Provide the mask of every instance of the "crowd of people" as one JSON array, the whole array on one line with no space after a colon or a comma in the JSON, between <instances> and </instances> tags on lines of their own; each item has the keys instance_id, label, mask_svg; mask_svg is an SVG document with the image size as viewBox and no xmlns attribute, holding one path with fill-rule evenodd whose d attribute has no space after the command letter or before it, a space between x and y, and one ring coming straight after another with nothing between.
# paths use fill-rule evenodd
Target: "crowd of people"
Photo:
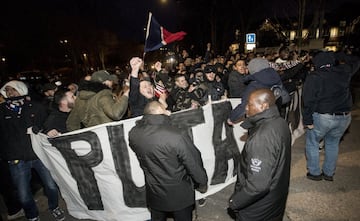
<instances>
[{"instance_id":1,"label":"crowd of people","mask_svg":"<svg viewBox=\"0 0 360 221\"><path fill-rule=\"evenodd\" d=\"M146 70L143 60L139 57L132 57L129 62L131 70L123 75L112 74L106 70L98 70L80 80L67 85L56 84L51 82L41 86L40 95L24 82L17 80L5 81L0 89L2 101L0 108L0 139L3 144L0 149L1 171L9 171L1 183L10 184L0 188L8 208L9 219L24 213L27 219L33 221L39 220L39 213L31 191L31 169L35 169L41 178L45 192L49 200L49 209L55 219L60 221L65 219L63 210L58 207L58 189L49 172L32 150L29 134L29 128L36 133L40 132L52 137L68 132L101 124L144 115L141 123L134 129L133 134L144 134L142 130L152 130L151 124L163 124L164 132L187 145L174 144L171 148L181 151L176 155L169 150L166 154L159 150L160 143L149 143L130 136L130 144L139 159L141 166L145 172L148 202L152 215L152 220L166 220L166 213L185 209L174 220L190 220L194 201L193 189L206 191L207 176L202 166L201 158L190 138L183 135L176 135L177 130L167 125L167 115L173 112L194 108L198 108L211 102L231 98L241 98L242 102L232 110L226 123L233 125L242 122L241 126L249 130L249 138L246 142L240 165L235 191L229 202L229 207L236 212L237 220L281 220L284 212L289 183L291 134L284 118L284 109L291 99L284 95L278 96L273 89L275 85L288 95L295 91L305 83L303 96L304 102L304 125L307 129L306 142L306 155L308 162L308 178L312 180L323 180L332 181L335 172L339 141L351 120L351 108L352 102L349 87L351 78L360 68L359 59L344 52L331 52L319 51L315 53L293 50L285 46L280 47L278 52L228 54L224 56L215 56L209 44L204 56L191 57L185 48L177 57L177 64L175 69L159 61L155 63L153 69ZM187 182L182 186L190 194L189 198L175 195L160 195L153 185L165 185L156 183L163 172L158 164L150 161L156 160L156 152L162 152L163 157L178 159L179 165L164 165L168 168L173 166L176 176L165 180L169 182L178 182L186 177ZM325 142L325 163L321 169L319 165L318 144L323 138ZM170 196L172 200L178 198L182 203L168 204L168 207L159 206L159 199L166 201ZM171 192L177 185L165 187ZM153 133L161 133L161 129ZM179 168L183 168L179 175ZM154 147L147 149L149 145Z\"/></svg>"}]
</instances>

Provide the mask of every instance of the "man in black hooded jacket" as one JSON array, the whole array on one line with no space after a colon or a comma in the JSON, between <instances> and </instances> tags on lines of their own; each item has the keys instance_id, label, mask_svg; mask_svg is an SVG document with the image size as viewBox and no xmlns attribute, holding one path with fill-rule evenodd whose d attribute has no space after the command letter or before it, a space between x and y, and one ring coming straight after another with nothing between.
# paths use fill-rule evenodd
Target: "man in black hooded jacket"
<instances>
[{"instance_id":1,"label":"man in black hooded jacket","mask_svg":"<svg viewBox=\"0 0 360 221\"><path fill-rule=\"evenodd\" d=\"M340 140L351 121L351 115L352 99L349 87L352 76L359 70L360 65L360 61L358 57L348 56L342 52L338 53L328 52L319 52L312 60L316 69L307 76L304 84L303 95L304 106L303 117L303 123L307 129L306 134L306 148L307 170L308 168L307 178L312 180L319 181L323 179L327 181L333 181L333 177L335 172ZM325 159L321 168L318 147L319 149L319 142L324 138L325 146Z\"/></svg>"},{"instance_id":2,"label":"man in black hooded jacket","mask_svg":"<svg viewBox=\"0 0 360 221\"><path fill-rule=\"evenodd\" d=\"M29 133L32 127L32 132L36 133L41 129L47 115L46 110L42 105L36 102L32 101L30 96L28 96L28 89L24 82L13 80L6 83L0 90L1 94L6 98L5 102L0 105L0 139L2 143L0 150L1 159L8 162L11 178L16 189L18 198L25 212L26 218L31 221L40 221L38 208L31 192L30 181L32 176L31 171L34 169L41 179L43 184L44 190L48 199L48 206L51 213L54 218L59 221L65 220L64 211L58 207L59 196L58 193L58 188L49 171L37 156L33 150Z\"/></svg>"},{"instance_id":3,"label":"man in black hooded jacket","mask_svg":"<svg viewBox=\"0 0 360 221\"><path fill-rule=\"evenodd\" d=\"M246 113L247 117L241 125L243 128L248 129L248 138L245 144L242 152L235 190L229 201L229 207L236 212L236 220L241 221L258 221L262 220L273 221L281 221L284 213L288 192L290 176L291 150L291 133L285 120L281 117L275 104L275 98L273 92L269 89L257 89L250 94L248 102L246 106Z\"/></svg>"}]
</instances>

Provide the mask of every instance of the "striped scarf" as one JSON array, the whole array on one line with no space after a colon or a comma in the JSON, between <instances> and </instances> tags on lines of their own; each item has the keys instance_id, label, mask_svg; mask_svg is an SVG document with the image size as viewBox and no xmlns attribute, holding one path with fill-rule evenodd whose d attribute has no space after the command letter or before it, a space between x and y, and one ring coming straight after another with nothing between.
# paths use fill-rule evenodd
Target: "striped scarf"
<instances>
[{"instance_id":1,"label":"striped scarf","mask_svg":"<svg viewBox=\"0 0 360 221\"><path fill-rule=\"evenodd\" d=\"M26 96L20 96L22 97L6 98L6 105L5 105L8 109L17 113L17 114L21 114L22 108L26 100L28 100L28 97Z\"/></svg>"}]
</instances>

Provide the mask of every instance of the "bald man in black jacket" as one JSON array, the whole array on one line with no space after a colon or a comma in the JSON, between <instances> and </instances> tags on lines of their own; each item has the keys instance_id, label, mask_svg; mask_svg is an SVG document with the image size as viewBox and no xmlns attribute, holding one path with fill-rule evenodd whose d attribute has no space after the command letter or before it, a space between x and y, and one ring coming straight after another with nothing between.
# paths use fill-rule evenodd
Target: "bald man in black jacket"
<instances>
[{"instance_id":1,"label":"bald man in black jacket","mask_svg":"<svg viewBox=\"0 0 360 221\"><path fill-rule=\"evenodd\" d=\"M167 213L172 213L175 221L191 221L195 200L195 188L201 192L206 192L208 179L205 171L200 153L189 137L178 129L170 124L169 113L161 103L157 101L151 101L145 107L143 117L129 133L129 145L136 154L145 175L146 195L148 207L150 207L152 221L166 221Z\"/></svg>"},{"instance_id":2,"label":"bald man in black jacket","mask_svg":"<svg viewBox=\"0 0 360 221\"><path fill-rule=\"evenodd\" d=\"M238 169L238 176L234 192L229 201L229 207L236 212L236 220L241 221L258 221L262 220L281 221L284 213L288 192L290 176L291 152L291 134L286 121L281 117L275 104L275 98L273 92L269 89L257 89L250 94L248 102L246 106L246 113L247 117L241 125L243 128L248 129L248 137L241 155L240 165Z\"/></svg>"}]
</instances>

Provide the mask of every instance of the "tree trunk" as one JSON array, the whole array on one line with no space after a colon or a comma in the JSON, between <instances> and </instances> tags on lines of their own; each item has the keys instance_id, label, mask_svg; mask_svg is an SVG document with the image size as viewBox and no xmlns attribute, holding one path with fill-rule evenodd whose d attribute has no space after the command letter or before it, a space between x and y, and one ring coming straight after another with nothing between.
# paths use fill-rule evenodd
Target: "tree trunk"
<instances>
[{"instance_id":1,"label":"tree trunk","mask_svg":"<svg viewBox=\"0 0 360 221\"><path fill-rule=\"evenodd\" d=\"M298 48L299 52L301 51L302 43L302 32L304 25L304 21L306 5L306 0L299 0L299 21L298 32L297 37L298 35Z\"/></svg>"}]
</instances>

